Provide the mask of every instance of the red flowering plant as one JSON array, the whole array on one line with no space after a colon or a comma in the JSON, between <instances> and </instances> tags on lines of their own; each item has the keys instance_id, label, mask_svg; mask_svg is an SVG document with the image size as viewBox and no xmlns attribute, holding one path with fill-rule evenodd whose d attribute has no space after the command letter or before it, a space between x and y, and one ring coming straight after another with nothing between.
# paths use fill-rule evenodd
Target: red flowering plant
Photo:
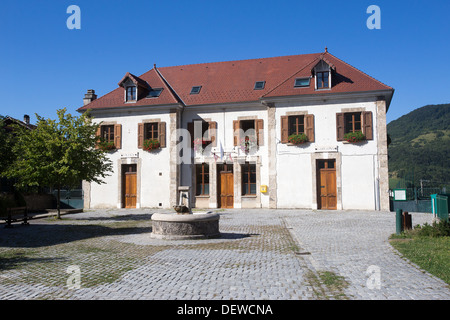
<instances>
[{"instance_id":1,"label":"red flowering plant","mask_svg":"<svg viewBox=\"0 0 450 320\"><path fill-rule=\"evenodd\" d=\"M301 133L299 134L293 134L288 137L288 142L294 144L302 144L308 142L308 138L305 133Z\"/></svg>"},{"instance_id":2,"label":"red flowering plant","mask_svg":"<svg viewBox=\"0 0 450 320\"><path fill-rule=\"evenodd\" d=\"M247 153L251 150L253 150L256 146L257 148L257 142L255 137L251 136L245 136L245 137L240 139L240 144L241 150Z\"/></svg>"},{"instance_id":3,"label":"red flowering plant","mask_svg":"<svg viewBox=\"0 0 450 320\"><path fill-rule=\"evenodd\" d=\"M366 139L364 134L360 131L356 131L354 132L350 132L345 134L344 136L344 140L351 143L355 143L358 142L363 141Z\"/></svg>"},{"instance_id":4,"label":"red flowering plant","mask_svg":"<svg viewBox=\"0 0 450 320\"><path fill-rule=\"evenodd\" d=\"M104 140L102 138L98 144L98 148L104 151L109 151L114 150L116 149L114 141L106 141Z\"/></svg>"},{"instance_id":5,"label":"red flowering plant","mask_svg":"<svg viewBox=\"0 0 450 320\"><path fill-rule=\"evenodd\" d=\"M159 148L160 146L160 142L156 139L145 139L143 145L143 149L147 151L151 151Z\"/></svg>"},{"instance_id":6,"label":"red flowering plant","mask_svg":"<svg viewBox=\"0 0 450 320\"><path fill-rule=\"evenodd\" d=\"M209 141L204 140L201 138L195 138L193 142L194 147L194 151L197 151L201 153L204 151L206 145Z\"/></svg>"}]
</instances>

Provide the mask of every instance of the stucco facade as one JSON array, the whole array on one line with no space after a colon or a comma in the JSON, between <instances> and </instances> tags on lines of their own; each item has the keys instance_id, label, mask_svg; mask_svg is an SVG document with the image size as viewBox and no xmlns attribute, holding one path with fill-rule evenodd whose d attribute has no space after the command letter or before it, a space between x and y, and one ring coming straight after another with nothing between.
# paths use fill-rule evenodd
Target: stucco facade
<instances>
[{"instance_id":1,"label":"stucco facade","mask_svg":"<svg viewBox=\"0 0 450 320\"><path fill-rule=\"evenodd\" d=\"M173 70L152 69L154 76L124 77L121 82L130 85L131 79L141 86L146 81L151 88L164 88L161 103L155 98L139 101L141 105L123 102L117 106L103 102L88 101L80 111L90 110L97 122L103 125L120 124L120 148L107 152L113 164L113 174L104 180L104 184L83 184L86 208L125 207L125 169L136 175L136 207L170 208L177 203L177 186L191 186L191 205L200 208L224 207L226 195L226 207L241 208L277 208L389 210L386 115L394 89L376 82L371 90L332 90L340 87L339 76L351 77L356 69L346 70L348 65L342 65L326 52L308 64L313 72L309 77L311 85L289 94L283 87L293 74L286 71L286 80L269 87L257 97L244 101L217 100L188 103L191 96L185 95L168 78ZM146 151L139 143L140 128L149 123L163 123L164 132L159 131L159 138L163 135L166 143L156 150ZM339 131L341 115L347 129L348 124L359 125L367 138L359 143L344 142ZM286 141L287 130L292 131L293 120L307 133L309 141L298 146ZM318 92L314 65L319 65L322 73L325 64L330 66L325 91ZM192 139L202 135L209 144L202 150L193 147ZM243 136L255 137L255 145L246 152L242 146ZM193 73L191 84L202 84L198 98L203 93L207 94L208 83L195 80ZM347 115L356 115L357 119L347 120ZM204 128L194 127L194 123L203 123ZM261 73L260 78L269 77L269 73ZM126 88L119 88L122 97ZM260 59L265 63L273 60ZM223 94L231 94L226 89ZM223 187L228 184L228 191Z\"/></svg>"}]
</instances>

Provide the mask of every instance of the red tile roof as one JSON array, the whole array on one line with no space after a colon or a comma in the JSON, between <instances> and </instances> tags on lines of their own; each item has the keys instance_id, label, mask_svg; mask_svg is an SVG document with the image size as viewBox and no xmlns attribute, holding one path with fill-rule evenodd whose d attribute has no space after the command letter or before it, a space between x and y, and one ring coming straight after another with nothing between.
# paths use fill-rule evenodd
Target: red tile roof
<instances>
[{"instance_id":1,"label":"red tile roof","mask_svg":"<svg viewBox=\"0 0 450 320\"><path fill-rule=\"evenodd\" d=\"M164 88L159 98L143 98L134 103L124 103L124 89L120 87L82 107L78 110L132 106L160 105L181 103L187 106L256 101L264 98L305 95L317 95L331 93L358 92L384 90L394 90L389 86L384 84L326 52L319 53L234 61L207 63L157 68L155 67L137 78L147 82L151 88ZM334 71L332 77L333 84L331 90L315 90L313 80L309 87L295 88L294 84L295 78L311 76L311 70L322 58ZM255 81L265 81L265 87L261 90L254 90ZM190 94L192 86L202 86L200 94Z\"/></svg>"}]
</instances>

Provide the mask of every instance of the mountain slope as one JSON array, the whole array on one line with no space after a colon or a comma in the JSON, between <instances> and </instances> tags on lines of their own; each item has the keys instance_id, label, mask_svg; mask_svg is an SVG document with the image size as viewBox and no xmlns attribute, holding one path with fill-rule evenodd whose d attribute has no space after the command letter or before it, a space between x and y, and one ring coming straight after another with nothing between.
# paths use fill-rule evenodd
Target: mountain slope
<instances>
[{"instance_id":1,"label":"mountain slope","mask_svg":"<svg viewBox=\"0 0 450 320\"><path fill-rule=\"evenodd\" d=\"M442 104L440 105L428 105L417 109L391 122L387 125L387 129L391 142L388 148L389 160L389 172L391 178L403 178L407 176L411 177L412 182L417 186L420 179L430 180L430 184L434 186L443 185L450 185L450 104Z\"/></svg>"}]
</instances>

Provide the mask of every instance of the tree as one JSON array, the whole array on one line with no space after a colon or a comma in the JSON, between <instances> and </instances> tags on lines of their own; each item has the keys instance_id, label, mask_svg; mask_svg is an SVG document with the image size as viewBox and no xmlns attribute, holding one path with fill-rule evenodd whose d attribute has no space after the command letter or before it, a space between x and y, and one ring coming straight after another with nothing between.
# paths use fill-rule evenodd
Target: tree
<instances>
[{"instance_id":1,"label":"tree","mask_svg":"<svg viewBox=\"0 0 450 320\"><path fill-rule=\"evenodd\" d=\"M7 131L5 125L4 117L0 115L0 177L2 177L7 168L13 160L13 156L12 149L13 143L12 134Z\"/></svg>"},{"instance_id":2,"label":"tree","mask_svg":"<svg viewBox=\"0 0 450 320\"><path fill-rule=\"evenodd\" d=\"M99 125L92 122L92 118L86 113L78 117L67 114L65 108L57 111L58 120L45 119L36 114L37 120L37 126L35 130L20 130L13 148L16 158L13 165L9 166L6 172L7 177L19 179L15 185L19 187L32 186L45 186L57 189L57 218L60 219L60 191L63 186L76 186L83 180L90 182L103 183L102 179L112 170L112 164L103 150L96 148L98 138L96 132Z\"/></svg>"}]
</instances>

